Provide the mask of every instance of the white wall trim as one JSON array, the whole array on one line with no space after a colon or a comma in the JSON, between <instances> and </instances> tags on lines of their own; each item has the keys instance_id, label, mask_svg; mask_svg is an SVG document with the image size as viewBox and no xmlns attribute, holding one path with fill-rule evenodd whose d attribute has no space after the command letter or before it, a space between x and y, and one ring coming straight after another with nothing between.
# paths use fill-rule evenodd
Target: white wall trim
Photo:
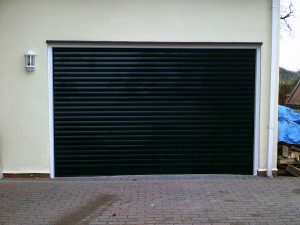
<instances>
[{"instance_id":1,"label":"white wall trim","mask_svg":"<svg viewBox=\"0 0 300 225\"><path fill-rule=\"evenodd\" d=\"M54 105L53 96L53 50L52 46L48 46L48 71L49 99L49 123L50 143L50 177L53 178L55 177L55 170L54 151L54 110L53 103Z\"/></svg>"},{"instance_id":2,"label":"white wall trim","mask_svg":"<svg viewBox=\"0 0 300 225\"><path fill-rule=\"evenodd\" d=\"M257 46L256 53L256 63L255 82L255 113L254 118L255 122L254 127L254 152L253 157L254 161L253 166L253 175L257 175L258 168L259 150L259 138L260 112L260 106L261 78L261 48Z\"/></svg>"},{"instance_id":3,"label":"white wall trim","mask_svg":"<svg viewBox=\"0 0 300 225\"><path fill-rule=\"evenodd\" d=\"M264 169L259 169L256 171L262 172L266 172L267 170L267 168L262 168ZM277 170L279 169L275 167L275 169L273 166L272 171L273 172L279 171Z\"/></svg>"},{"instance_id":4,"label":"white wall trim","mask_svg":"<svg viewBox=\"0 0 300 225\"><path fill-rule=\"evenodd\" d=\"M160 44L156 45L155 42L151 43L144 44L130 43L116 43L114 44L111 43L107 44L103 43L95 44L77 44L79 45L73 43L59 44L52 43L48 45L48 72L49 94L49 121L50 143L50 174L51 178L55 178L55 170L54 147L54 110L53 103L54 105L53 96L53 48L58 47L94 48L109 47L122 47L151 48L155 47L174 48L182 47L183 48L213 49L252 49L256 50L256 57L255 80L255 104L254 109L255 113L254 118L254 124L253 165L253 175L257 175L257 171L261 171L258 169L259 155L259 142L260 108L260 101L261 79L261 44L228 44L221 44L215 43L211 44L191 43L172 43Z\"/></svg>"}]
</instances>

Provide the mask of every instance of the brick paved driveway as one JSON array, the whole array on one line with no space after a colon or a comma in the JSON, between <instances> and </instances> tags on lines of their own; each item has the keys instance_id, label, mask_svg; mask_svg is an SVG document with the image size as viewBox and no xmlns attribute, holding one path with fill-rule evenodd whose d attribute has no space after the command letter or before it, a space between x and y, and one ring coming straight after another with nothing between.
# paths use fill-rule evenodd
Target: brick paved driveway
<instances>
[{"instance_id":1,"label":"brick paved driveway","mask_svg":"<svg viewBox=\"0 0 300 225\"><path fill-rule=\"evenodd\" d=\"M300 178L284 177L271 179L248 176L208 175L167 175L165 176L131 176L88 178L68 178L31 180L27 179L20 180L12 179L5 179L0 181L0 224L65 224L69 225L76 224L249 224L300 224Z\"/></svg>"}]
</instances>

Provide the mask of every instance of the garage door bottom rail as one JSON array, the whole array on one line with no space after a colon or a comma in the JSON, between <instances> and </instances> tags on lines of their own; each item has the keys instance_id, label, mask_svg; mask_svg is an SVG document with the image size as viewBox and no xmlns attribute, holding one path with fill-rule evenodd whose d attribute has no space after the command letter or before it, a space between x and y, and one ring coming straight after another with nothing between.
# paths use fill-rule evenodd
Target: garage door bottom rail
<instances>
[{"instance_id":1,"label":"garage door bottom rail","mask_svg":"<svg viewBox=\"0 0 300 225\"><path fill-rule=\"evenodd\" d=\"M176 168L172 167L168 168L164 165L163 169L158 166L154 169L153 166L144 166L129 168L122 168L122 166L118 167L119 168L113 167L107 167L104 169L100 169L99 167L84 169L84 168L76 170L63 169L59 169L60 173L55 175L57 177L80 176L89 176L122 175L142 175L165 174L228 174L247 175L251 175L253 174L248 172L252 170L252 165L250 164L248 168L244 170L245 166L244 163L242 167L238 165L232 167L229 171L228 168L224 168L220 167L213 168L210 166L205 167L203 166L199 167L199 166L184 168L184 166L179 166Z\"/></svg>"}]
</instances>

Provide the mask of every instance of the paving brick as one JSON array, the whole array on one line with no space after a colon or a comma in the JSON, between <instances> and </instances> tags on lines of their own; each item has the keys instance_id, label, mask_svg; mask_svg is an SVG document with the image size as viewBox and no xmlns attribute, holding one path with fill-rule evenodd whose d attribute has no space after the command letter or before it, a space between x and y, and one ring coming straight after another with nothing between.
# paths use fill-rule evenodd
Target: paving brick
<instances>
[{"instance_id":1,"label":"paving brick","mask_svg":"<svg viewBox=\"0 0 300 225\"><path fill-rule=\"evenodd\" d=\"M212 224L216 225L235 224L300 224L300 179L291 177L279 177L271 179L250 176L214 175L160 175L140 176L122 176L79 178L33 179L4 179L0 181L0 225L5 224L53 224L57 225L64 224L121 224L179 224Z\"/></svg>"}]
</instances>

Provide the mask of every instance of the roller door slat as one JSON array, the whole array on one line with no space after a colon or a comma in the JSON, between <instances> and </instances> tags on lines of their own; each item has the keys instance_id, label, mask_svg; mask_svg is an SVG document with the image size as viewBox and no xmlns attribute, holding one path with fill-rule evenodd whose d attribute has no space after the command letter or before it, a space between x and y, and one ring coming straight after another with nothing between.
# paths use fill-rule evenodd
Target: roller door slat
<instances>
[{"instance_id":1,"label":"roller door slat","mask_svg":"<svg viewBox=\"0 0 300 225\"><path fill-rule=\"evenodd\" d=\"M251 174L253 163L255 65L255 50L247 49L210 49L188 48L132 48L128 47L102 48L70 48L54 47L53 52L54 124L55 170L56 176L76 176L165 173L220 173Z\"/></svg>"}]
</instances>

